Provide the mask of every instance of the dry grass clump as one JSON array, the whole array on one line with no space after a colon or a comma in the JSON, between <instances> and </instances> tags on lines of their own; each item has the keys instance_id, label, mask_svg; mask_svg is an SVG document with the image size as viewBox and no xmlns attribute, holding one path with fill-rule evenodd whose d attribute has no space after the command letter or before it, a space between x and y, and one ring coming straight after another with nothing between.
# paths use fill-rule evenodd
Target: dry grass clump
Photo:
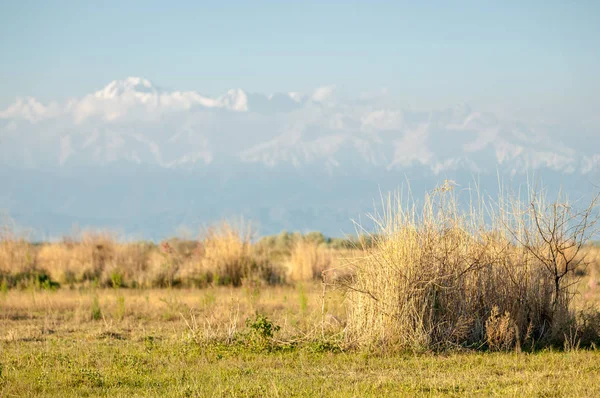
<instances>
[{"instance_id":1,"label":"dry grass clump","mask_svg":"<svg viewBox=\"0 0 600 398\"><path fill-rule=\"evenodd\" d=\"M295 282L300 281L306 281L321 278L322 272L334 265L337 261L339 253L336 253L333 249L326 248L313 241L306 239L301 239L296 241L291 251L290 257L287 263L288 271L290 280Z\"/></svg>"},{"instance_id":2,"label":"dry grass clump","mask_svg":"<svg viewBox=\"0 0 600 398\"><path fill-rule=\"evenodd\" d=\"M379 227L373 247L365 249L365 259L352 265L353 277L347 285L350 311L347 332L348 342L362 346L378 345L390 348L435 349L451 346L487 346L493 349L504 349L540 341L550 342L563 337L565 329L577 322L570 307L574 272L582 263L578 253L589 235L595 222L592 213L595 201L581 213L559 202L546 204L541 196L533 191L527 205L515 200L507 201L502 198L491 207L482 202L464 212L459 210L457 197L450 185L446 184L426 197L422 206L397 198L388 200L382 215L373 218Z\"/></svg>"},{"instance_id":3,"label":"dry grass clump","mask_svg":"<svg viewBox=\"0 0 600 398\"><path fill-rule=\"evenodd\" d=\"M115 260L117 242L114 236L107 232L85 232L76 238L65 238L61 243L45 244L40 248L37 258L39 266L48 272L52 278L62 284L72 285L78 283L94 281L102 281L105 272Z\"/></svg>"},{"instance_id":4,"label":"dry grass clump","mask_svg":"<svg viewBox=\"0 0 600 398\"><path fill-rule=\"evenodd\" d=\"M198 266L198 242L181 241L176 239L165 240L158 245L145 242L137 242L119 243L111 233L85 232L77 239L69 238L60 243L43 244L37 255L38 265L49 273L52 279L66 285L76 285L93 283L105 287L129 287L140 288L184 286L195 285Z\"/></svg>"},{"instance_id":5,"label":"dry grass clump","mask_svg":"<svg viewBox=\"0 0 600 398\"><path fill-rule=\"evenodd\" d=\"M0 232L0 272L4 273L15 272L25 272L35 268L35 260L34 249L30 242L23 238L16 236L9 228L3 228Z\"/></svg>"},{"instance_id":6,"label":"dry grass clump","mask_svg":"<svg viewBox=\"0 0 600 398\"><path fill-rule=\"evenodd\" d=\"M202 256L200 264L203 272L206 272L210 280L214 280L217 284L231 284L235 286L240 286L245 278L252 276L257 269L258 265L253 256L253 250L251 242L252 232L251 228L247 225L235 226L227 222L223 222L218 226L209 228L200 243L201 247Z\"/></svg>"},{"instance_id":7,"label":"dry grass clump","mask_svg":"<svg viewBox=\"0 0 600 398\"><path fill-rule=\"evenodd\" d=\"M104 285L119 287L152 287L156 278L156 274L152 273L149 265L151 256L156 250L154 244L145 242L132 242L128 243L115 244L114 248L113 257L106 264L101 279Z\"/></svg>"},{"instance_id":8,"label":"dry grass clump","mask_svg":"<svg viewBox=\"0 0 600 398\"><path fill-rule=\"evenodd\" d=\"M278 274L280 279L284 279L290 282L303 282L313 280L321 280L322 276L329 280L333 280L345 276L348 270L343 265L342 259L350 258L360 252L359 243L361 241L351 238L329 238L318 232L310 232L306 234L284 232L277 235L264 237L254 244L254 251L259 261L270 263L274 273Z\"/></svg>"},{"instance_id":9,"label":"dry grass clump","mask_svg":"<svg viewBox=\"0 0 600 398\"><path fill-rule=\"evenodd\" d=\"M7 287L15 287L17 279L27 282L34 273L43 273L44 278L68 286L91 285L105 287L160 288L169 287L204 287L211 284L240 286L244 280L263 281L267 283L279 283L285 280L285 273L280 258L273 259L271 247L267 245L259 247L252 242L252 231L249 225L236 226L230 223L224 222L208 229L199 240L168 239L158 244L146 242L119 242L113 233L87 231L59 242L35 245L6 231L0 240L0 282L5 280Z\"/></svg>"},{"instance_id":10,"label":"dry grass clump","mask_svg":"<svg viewBox=\"0 0 600 398\"><path fill-rule=\"evenodd\" d=\"M7 287L13 287L22 283L26 283L30 282L32 278L37 280L41 277L46 277L39 272L36 262L36 254L35 247L26 239L17 235L8 221L4 226L0 226L0 285Z\"/></svg>"},{"instance_id":11,"label":"dry grass clump","mask_svg":"<svg viewBox=\"0 0 600 398\"><path fill-rule=\"evenodd\" d=\"M585 264L586 266L576 271L578 275L585 278L586 291L583 293L589 296L598 296L600 293L600 247L594 243L594 245L590 244L585 246L581 252L581 258L585 260Z\"/></svg>"},{"instance_id":12,"label":"dry grass clump","mask_svg":"<svg viewBox=\"0 0 600 398\"><path fill-rule=\"evenodd\" d=\"M493 351L499 351L508 350L514 347L516 336L516 323L510 318L510 313L506 312L502 315L499 314L499 310L497 306L494 306L488 319L485 323L486 339L489 349Z\"/></svg>"}]
</instances>

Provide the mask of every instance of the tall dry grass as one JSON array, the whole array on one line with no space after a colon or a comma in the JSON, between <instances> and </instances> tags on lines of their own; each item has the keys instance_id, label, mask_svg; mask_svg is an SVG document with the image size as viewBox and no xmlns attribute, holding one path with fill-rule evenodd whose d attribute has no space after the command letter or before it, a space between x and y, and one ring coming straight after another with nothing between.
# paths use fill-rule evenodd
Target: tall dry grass
<instances>
[{"instance_id":1,"label":"tall dry grass","mask_svg":"<svg viewBox=\"0 0 600 398\"><path fill-rule=\"evenodd\" d=\"M582 262L578 254L596 223L591 214L596 201L581 213L559 201L548 204L534 191L527 202L502 197L493 203L471 202L471 207L465 211L460 210L456 193L448 183L426 196L422 206L398 196L389 198L382 213L373 217L378 227L373 246L365 250L365 258L351 265L353 278L343 286L348 289L349 315L347 334L348 342L355 345L407 349L435 349L451 346L487 346L491 349L506 349L536 342L560 339L576 320L570 305L573 293L573 275Z\"/></svg>"},{"instance_id":2,"label":"tall dry grass","mask_svg":"<svg viewBox=\"0 0 600 398\"><path fill-rule=\"evenodd\" d=\"M224 222L217 226L209 228L201 240L201 246L202 254L201 267L209 276L211 280L215 280L217 284L231 284L235 286L240 286L245 278L249 278L258 267L253 255L251 240L252 236L252 230L250 226L243 223L237 227L228 222Z\"/></svg>"},{"instance_id":3,"label":"tall dry grass","mask_svg":"<svg viewBox=\"0 0 600 398\"><path fill-rule=\"evenodd\" d=\"M362 251L358 248L334 248L321 242L315 241L308 236L299 238L294 242L289 255L285 261L285 266L287 278L290 282L305 282L313 280L323 281L328 283L337 280L349 277L349 268L344 266L345 262L362 257Z\"/></svg>"},{"instance_id":4,"label":"tall dry grass","mask_svg":"<svg viewBox=\"0 0 600 398\"><path fill-rule=\"evenodd\" d=\"M9 287L13 287L20 283L29 281L32 277L37 278L36 274L38 270L35 249L31 243L23 237L15 233L11 220L4 220L4 225L0 225L0 284Z\"/></svg>"},{"instance_id":5,"label":"tall dry grass","mask_svg":"<svg viewBox=\"0 0 600 398\"><path fill-rule=\"evenodd\" d=\"M8 281L9 288L15 286L15 280L39 271L48 279L68 287L87 285L106 287L159 288L170 287L203 287L209 285L227 285L240 286L245 282L274 284L310 280L320 277L322 271L337 263L340 249L334 249L327 245L323 236L317 233L305 235L284 233L274 237L268 237L258 242L253 242L254 233L250 224L223 222L209 228L196 240L169 239L157 244L149 242L121 242L113 232L86 231L64 238L61 242L33 244L22 238L17 238L10 228L6 228L0 240L0 279Z\"/></svg>"},{"instance_id":6,"label":"tall dry grass","mask_svg":"<svg viewBox=\"0 0 600 398\"><path fill-rule=\"evenodd\" d=\"M337 259L337 255L330 249L324 248L317 243L306 239L298 239L292 247L290 257L287 263L290 280L295 282L302 281L308 281L320 278L323 271L329 268Z\"/></svg>"},{"instance_id":7,"label":"tall dry grass","mask_svg":"<svg viewBox=\"0 0 600 398\"><path fill-rule=\"evenodd\" d=\"M63 284L71 285L77 283L105 279L106 273L114 264L116 256L116 239L112 234L105 232L84 232L79 238L65 238L61 243L45 244L38 250L37 261L40 267L50 274L53 279Z\"/></svg>"}]
</instances>

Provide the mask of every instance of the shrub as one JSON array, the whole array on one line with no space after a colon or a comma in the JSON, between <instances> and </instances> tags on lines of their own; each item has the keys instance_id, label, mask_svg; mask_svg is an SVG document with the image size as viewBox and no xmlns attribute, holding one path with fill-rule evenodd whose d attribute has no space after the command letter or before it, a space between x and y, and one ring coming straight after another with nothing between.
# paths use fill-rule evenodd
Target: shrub
<instances>
[{"instance_id":1,"label":"shrub","mask_svg":"<svg viewBox=\"0 0 600 398\"><path fill-rule=\"evenodd\" d=\"M98 320L102 319L102 311L100 305L99 300L97 295L94 295L93 298L91 309L91 316L92 320Z\"/></svg>"},{"instance_id":2,"label":"shrub","mask_svg":"<svg viewBox=\"0 0 600 398\"><path fill-rule=\"evenodd\" d=\"M508 350L514 347L516 335L515 330L516 326L514 322L510 317L510 315L507 311L504 315L499 315L499 310L497 306L492 308L490 316L485 324L486 335L486 339L489 349L495 351Z\"/></svg>"},{"instance_id":3,"label":"shrub","mask_svg":"<svg viewBox=\"0 0 600 398\"><path fill-rule=\"evenodd\" d=\"M14 228L11 220L5 220L4 225L0 225L0 274L9 275L7 274L28 273L34 271L37 267L36 251L34 245L29 242L24 238L19 236L14 232Z\"/></svg>"},{"instance_id":4,"label":"shrub","mask_svg":"<svg viewBox=\"0 0 600 398\"><path fill-rule=\"evenodd\" d=\"M250 318L246 319L246 326L250 328L250 333L248 336L248 341L253 348L260 350L272 350L274 347L274 334L280 330L280 326L276 325L269 319L265 316L261 314L256 314L255 319Z\"/></svg>"},{"instance_id":5,"label":"shrub","mask_svg":"<svg viewBox=\"0 0 600 398\"><path fill-rule=\"evenodd\" d=\"M41 246L38 256L39 265L49 273L52 278L64 284L72 284L86 282L99 282L110 286L110 269L115 260L117 247L115 236L107 232L84 232L81 236L74 238L65 238L62 243L45 244ZM107 269L109 274L105 275Z\"/></svg>"},{"instance_id":6,"label":"shrub","mask_svg":"<svg viewBox=\"0 0 600 398\"><path fill-rule=\"evenodd\" d=\"M35 245L14 233L14 228L11 220L6 220L4 225L0 227L0 285L6 289L11 288L23 288L32 287L40 289L57 289L59 285L44 268L39 265L37 250Z\"/></svg>"},{"instance_id":7,"label":"shrub","mask_svg":"<svg viewBox=\"0 0 600 398\"><path fill-rule=\"evenodd\" d=\"M448 183L426 196L423 206L398 197L389 198L382 214L372 217L378 227L372 246L364 248L365 258L351 265L353 275L349 282L340 282L348 291L349 316L346 336L348 343L365 346L379 345L387 348L437 349L457 345L467 346L487 344L494 349L507 349L527 338L553 343L575 319L570 307L574 271L582 264L578 253L595 223L592 212L596 199L580 213L559 201L547 205L542 196L532 191L528 202L524 205L516 199L508 201L501 197L493 207L482 203L460 212L457 197Z\"/></svg>"},{"instance_id":8,"label":"shrub","mask_svg":"<svg viewBox=\"0 0 600 398\"><path fill-rule=\"evenodd\" d=\"M300 239L294 244L287 264L289 277L290 281L307 281L321 278L322 272L336 264L338 258L339 252L329 249L318 243L318 239L308 237L305 239Z\"/></svg>"},{"instance_id":9,"label":"shrub","mask_svg":"<svg viewBox=\"0 0 600 398\"><path fill-rule=\"evenodd\" d=\"M209 274L219 284L231 284L235 286L240 286L244 278L249 277L258 268L252 254L251 237L251 227L243 225L235 227L225 221L221 225L209 228L201 242L201 249L202 253L201 264L203 271Z\"/></svg>"}]
</instances>

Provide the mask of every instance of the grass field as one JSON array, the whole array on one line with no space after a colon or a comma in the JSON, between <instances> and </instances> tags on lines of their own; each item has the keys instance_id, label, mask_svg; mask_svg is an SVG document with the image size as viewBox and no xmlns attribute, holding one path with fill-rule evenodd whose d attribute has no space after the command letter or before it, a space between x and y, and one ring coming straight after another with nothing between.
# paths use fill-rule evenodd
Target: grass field
<instances>
[{"instance_id":1,"label":"grass field","mask_svg":"<svg viewBox=\"0 0 600 398\"><path fill-rule=\"evenodd\" d=\"M320 234L288 234L254 240L249 229L224 223L207 231L197 241L174 239L161 242L121 242L108 234L89 234L59 242L36 244L8 233L0 236L0 396L416 396L449 395L472 396L600 396L600 248L588 242L596 232L595 201L581 213L561 201L503 202L491 211L480 206L463 213L446 185L427 198L421 210L390 201L379 221L379 231L352 239L329 239Z\"/></svg>"},{"instance_id":2,"label":"grass field","mask_svg":"<svg viewBox=\"0 0 600 398\"><path fill-rule=\"evenodd\" d=\"M239 350L214 348L206 352L196 345L167 339L150 344L141 340L94 337L84 340L50 338L42 342L16 342L7 346L3 354L4 370L2 396L172 396L176 397L199 396L271 396L275 397L298 396L430 396L439 394L473 396L563 396L592 397L600 395L600 353L583 351L572 353L543 352L534 354L488 353L457 354L430 356L397 355L381 357L352 353L317 353L305 349L273 353L258 353Z\"/></svg>"},{"instance_id":3,"label":"grass field","mask_svg":"<svg viewBox=\"0 0 600 398\"><path fill-rule=\"evenodd\" d=\"M504 352L498 353L457 350L435 353L396 352L391 354L365 350L343 350L335 334L343 329L345 314L342 295L336 291L326 292L324 310L322 288L317 282L292 286L249 288L217 287L202 289L158 289L152 290L112 289L8 290L0 295L0 370L0 396L275 396L429 396L433 395L574 396L598 396L600 392L600 351L592 349L565 351L548 349L531 352ZM272 325L281 327L271 337L262 335L264 328L252 329L256 313L264 314ZM597 297L586 291L588 299Z\"/></svg>"}]
</instances>

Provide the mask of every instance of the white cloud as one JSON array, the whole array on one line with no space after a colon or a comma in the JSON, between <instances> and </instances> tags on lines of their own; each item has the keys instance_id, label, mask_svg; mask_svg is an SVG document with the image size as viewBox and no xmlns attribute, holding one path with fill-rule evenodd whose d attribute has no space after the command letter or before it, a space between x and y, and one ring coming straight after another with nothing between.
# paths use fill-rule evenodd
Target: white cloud
<instances>
[{"instance_id":1,"label":"white cloud","mask_svg":"<svg viewBox=\"0 0 600 398\"><path fill-rule=\"evenodd\" d=\"M326 86L317 88L313 93L311 97L312 100L316 102L322 102L330 98L332 95L335 89L335 85L329 85L331 86Z\"/></svg>"},{"instance_id":2,"label":"white cloud","mask_svg":"<svg viewBox=\"0 0 600 398\"><path fill-rule=\"evenodd\" d=\"M57 117L61 112L58 105L55 103L50 103L49 105L45 106L36 100L35 98L28 97L26 98L18 98L15 103L3 111L0 111L0 118L5 119L23 119L32 123L36 123L47 118Z\"/></svg>"}]
</instances>

